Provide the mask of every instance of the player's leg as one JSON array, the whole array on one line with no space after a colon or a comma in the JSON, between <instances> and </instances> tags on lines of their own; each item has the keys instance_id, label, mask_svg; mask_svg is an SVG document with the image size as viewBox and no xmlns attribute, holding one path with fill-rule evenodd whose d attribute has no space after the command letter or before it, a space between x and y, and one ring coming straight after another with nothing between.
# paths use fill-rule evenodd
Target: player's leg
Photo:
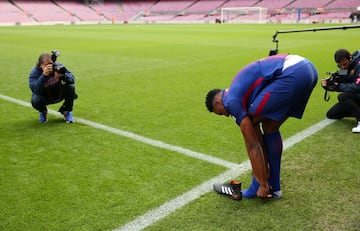
<instances>
[{"instance_id":1,"label":"player's leg","mask_svg":"<svg viewBox=\"0 0 360 231\"><path fill-rule=\"evenodd\" d=\"M257 192L259 188L259 184L254 176L252 176L252 181L249 187L248 188L243 190L242 193L243 197L246 198L253 198L257 196ZM255 125L254 126L258 138L261 144L263 144L263 136L262 131L260 128L260 124L263 119L264 118L256 117L252 117L252 120ZM267 163L267 158L266 153L264 145L262 148L263 148L265 156L266 161Z\"/></svg>"},{"instance_id":2,"label":"player's leg","mask_svg":"<svg viewBox=\"0 0 360 231\"><path fill-rule=\"evenodd\" d=\"M242 196L245 198L253 198L257 196L257 192L259 187L259 183L256 180L254 176L252 176L252 181L250 186L249 187L249 188L243 190L242 192Z\"/></svg>"},{"instance_id":3,"label":"player's leg","mask_svg":"<svg viewBox=\"0 0 360 231\"><path fill-rule=\"evenodd\" d=\"M265 119L262 123L264 133L263 137L264 145L264 149L267 155L267 159L269 166L269 175L270 173L269 183L273 197L280 198L282 194L280 184L280 179L281 159L283 147L283 143L279 129L283 121L280 122L268 119ZM253 176L252 178L252 182L248 189L243 189L243 197L247 198L251 198L256 197L257 192L259 184Z\"/></svg>"},{"instance_id":4,"label":"player's leg","mask_svg":"<svg viewBox=\"0 0 360 231\"><path fill-rule=\"evenodd\" d=\"M280 184L281 157L283 148L283 142L279 130L282 123L290 116L292 116L300 119L304 112L308 100L317 81L317 72L312 63L305 60L286 69L283 73L284 78L279 79L281 85L275 84L271 90L275 95L282 89L278 86L286 86L290 89L290 85L294 88L290 91L286 92L282 97L287 99L279 102L282 102L281 108L284 114L277 117L269 113L270 116L274 116L272 120L267 120L263 121L263 125L264 135L263 139L268 158L270 175L270 184L272 188L272 193L273 197L279 198L282 196ZM275 104L273 99L271 104Z\"/></svg>"},{"instance_id":5,"label":"player's leg","mask_svg":"<svg viewBox=\"0 0 360 231\"><path fill-rule=\"evenodd\" d=\"M263 121L263 127L264 133L263 137L265 149L267 153L268 160L269 166L269 172L270 174L269 183L271 187L271 192L274 198L279 198L282 196L280 182L281 159L282 155L283 147L283 143L281 135L279 129L282 123L277 121L269 120Z\"/></svg>"}]
</instances>

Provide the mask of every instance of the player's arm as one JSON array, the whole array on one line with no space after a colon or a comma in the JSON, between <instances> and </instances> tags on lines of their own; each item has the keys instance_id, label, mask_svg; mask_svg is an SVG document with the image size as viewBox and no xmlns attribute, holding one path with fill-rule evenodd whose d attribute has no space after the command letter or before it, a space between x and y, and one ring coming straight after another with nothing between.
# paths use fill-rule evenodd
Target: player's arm
<instances>
[{"instance_id":1,"label":"player's arm","mask_svg":"<svg viewBox=\"0 0 360 231\"><path fill-rule=\"evenodd\" d=\"M254 126L250 118L247 116L240 122L240 128L243 135L246 147L248 154L252 167L254 177L256 178L260 185L257 195L260 197L268 197L269 193L269 189L267 181L268 181L268 167L264 150L262 144L262 142L260 138L257 130Z\"/></svg>"}]
</instances>

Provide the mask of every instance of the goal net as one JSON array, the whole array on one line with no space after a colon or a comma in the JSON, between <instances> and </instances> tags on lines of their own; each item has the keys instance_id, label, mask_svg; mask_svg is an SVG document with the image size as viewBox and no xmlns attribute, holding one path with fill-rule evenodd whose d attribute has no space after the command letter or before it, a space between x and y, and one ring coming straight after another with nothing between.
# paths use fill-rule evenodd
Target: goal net
<instances>
[{"instance_id":1,"label":"goal net","mask_svg":"<svg viewBox=\"0 0 360 231\"><path fill-rule=\"evenodd\" d=\"M257 7L232 7L228 8L221 8L221 22L224 23L264 23L267 15L267 8Z\"/></svg>"}]
</instances>

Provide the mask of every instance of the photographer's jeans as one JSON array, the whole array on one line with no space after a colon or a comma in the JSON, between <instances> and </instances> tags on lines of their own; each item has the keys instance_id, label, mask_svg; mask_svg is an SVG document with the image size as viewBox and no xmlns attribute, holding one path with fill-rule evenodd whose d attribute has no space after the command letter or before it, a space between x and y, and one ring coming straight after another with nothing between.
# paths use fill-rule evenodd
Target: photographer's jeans
<instances>
[{"instance_id":1,"label":"photographer's jeans","mask_svg":"<svg viewBox=\"0 0 360 231\"><path fill-rule=\"evenodd\" d=\"M338 95L338 103L331 107L326 114L326 116L330 119L341 119L345 117L355 117L359 122L360 120L360 97L358 93L346 92L344 92Z\"/></svg>"},{"instance_id":2,"label":"photographer's jeans","mask_svg":"<svg viewBox=\"0 0 360 231\"><path fill-rule=\"evenodd\" d=\"M63 107L64 111L72 111L73 109L73 103L76 95L75 92L75 86L72 84L64 84L61 89L61 93L58 100L51 100L50 98L45 95L39 95L33 94L31 99L31 103L33 107L34 108L40 112L48 111L46 105L58 103L64 100Z\"/></svg>"}]
</instances>

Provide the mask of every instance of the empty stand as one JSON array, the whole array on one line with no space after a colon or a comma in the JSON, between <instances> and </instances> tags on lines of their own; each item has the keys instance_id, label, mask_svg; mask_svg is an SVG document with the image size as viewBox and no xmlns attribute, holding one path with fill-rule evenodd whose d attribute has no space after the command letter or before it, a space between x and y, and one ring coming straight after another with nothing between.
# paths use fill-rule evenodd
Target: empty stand
<instances>
[{"instance_id":1,"label":"empty stand","mask_svg":"<svg viewBox=\"0 0 360 231\"><path fill-rule=\"evenodd\" d=\"M0 22L7 23L15 23L30 22L34 22L34 20L29 16L28 12L22 10L18 8L14 5L12 4L8 1L1 0L0 3Z\"/></svg>"},{"instance_id":2,"label":"empty stand","mask_svg":"<svg viewBox=\"0 0 360 231\"><path fill-rule=\"evenodd\" d=\"M150 8L151 12L179 12L183 11L195 2L196 1L182 0L164 0L158 2L152 7Z\"/></svg>"},{"instance_id":3,"label":"empty stand","mask_svg":"<svg viewBox=\"0 0 360 231\"><path fill-rule=\"evenodd\" d=\"M37 0L33 1L23 0L0 0L0 23L23 23L62 22L75 23L79 22L92 23L99 22L103 23L154 22L213 22L220 17L221 8L238 7L260 7L268 9L267 22L298 22L298 15L297 10L301 9L300 20L305 23L322 22L350 22L349 16L360 6L360 0L279 0L275 1L271 0L105 0L100 3L87 5L81 0ZM254 21L256 16L248 15L237 16L245 22Z\"/></svg>"},{"instance_id":4,"label":"empty stand","mask_svg":"<svg viewBox=\"0 0 360 231\"><path fill-rule=\"evenodd\" d=\"M251 7L255 6L255 4L260 0L229 0L224 3L222 7L226 8L231 7Z\"/></svg>"},{"instance_id":5,"label":"empty stand","mask_svg":"<svg viewBox=\"0 0 360 231\"><path fill-rule=\"evenodd\" d=\"M39 0L35 1L17 0L13 1L15 5L25 12L31 15L34 19L35 20L39 22L56 21L73 21L74 19L70 14L53 3L54 2L48 1L43 1Z\"/></svg>"},{"instance_id":6,"label":"empty stand","mask_svg":"<svg viewBox=\"0 0 360 231\"><path fill-rule=\"evenodd\" d=\"M290 5L293 1L294 0L279 0L275 1L271 0L261 0L263 1L258 1L258 3L254 6L260 7L267 8L271 10L281 9L285 8Z\"/></svg>"},{"instance_id":7,"label":"empty stand","mask_svg":"<svg viewBox=\"0 0 360 231\"><path fill-rule=\"evenodd\" d=\"M207 20L209 20L208 17L207 17L202 14L190 14L186 15L178 16L177 17L173 19L173 20L181 22L197 22Z\"/></svg>"},{"instance_id":8,"label":"empty stand","mask_svg":"<svg viewBox=\"0 0 360 231\"><path fill-rule=\"evenodd\" d=\"M154 5L155 4L155 0L146 0L138 1L126 0L122 0L120 4L119 1L115 0L108 0L103 2L105 3L103 4L96 5L90 6L98 12L102 14L107 18L115 22L120 21L129 21L138 15L142 14L144 11L148 11L150 7Z\"/></svg>"},{"instance_id":9,"label":"empty stand","mask_svg":"<svg viewBox=\"0 0 360 231\"><path fill-rule=\"evenodd\" d=\"M313 15L309 16L307 19L314 21L331 20L345 20L349 19L349 15L351 15L347 12L328 12L330 13L325 13Z\"/></svg>"},{"instance_id":10,"label":"empty stand","mask_svg":"<svg viewBox=\"0 0 360 231\"><path fill-rule=\"evenodd\" d=\"M175 16L172 14L162 14L158 15L150 15L142 17L142 20L145 22L149 22L166 21L171 21Z\"/></svg>"},{"instance_id":11,"label":"empty stand","mask_svg":"<svg viewBox=\"0 0 360 231\"><path fill-rule=\"evenodd\" d=\"M80 2L78 2L67 0L56 0L55 3L61 8L65 10L69 14L78 18L79 20L84 21L100 21L105 20L103 16L86 5Z\"/></svg>"},{"instance_id":12,"label":"empty stand","mask_svg":"<svg viewBox=\"0 0 360 231\"><path fill-rule=\"evenodd\" d=\"M296 8L307 9L311 8L315 9L318 8L322 8L326 5L330 3L333 0L297 0L287 6L287 8Z\"/></svg>"},{"instance_id":13,"label":"empty stand","mask_svg":"<svg viewBox=\"0 0 360 231\"><path fill-rule=\"evenodd\" d=\"M341 0L331 1L328 5L325 6L326 9L352 9L352 11L354 11L358 8L356 7L360 7L360 0L349 0L343 1Z\"/></svg>"},{"instance_id":14,"label":"empty stand","mask_svg":"<svg viewBox=\"0 0 360 231\"><path fill-rule=\"evenodd\" d=\"M155 0L143 0L139 1L127 0L121 0L121 6L124 12L136 12L149 10L157 1Z\"/></svg>"},{"instance_id":15,"label":"empty stand","mask_svg":"<svg viewBox=\"0 0 360 231\"><path fill-rule=\"evenodd\" d=\"M208 12L214 11L220 8L224 5L225 1L223 0L198 0L192 5L188 8L186 10L187 13L194 12L196 13L197 12L210 13Z\"/></svg>"}]
</instances>

